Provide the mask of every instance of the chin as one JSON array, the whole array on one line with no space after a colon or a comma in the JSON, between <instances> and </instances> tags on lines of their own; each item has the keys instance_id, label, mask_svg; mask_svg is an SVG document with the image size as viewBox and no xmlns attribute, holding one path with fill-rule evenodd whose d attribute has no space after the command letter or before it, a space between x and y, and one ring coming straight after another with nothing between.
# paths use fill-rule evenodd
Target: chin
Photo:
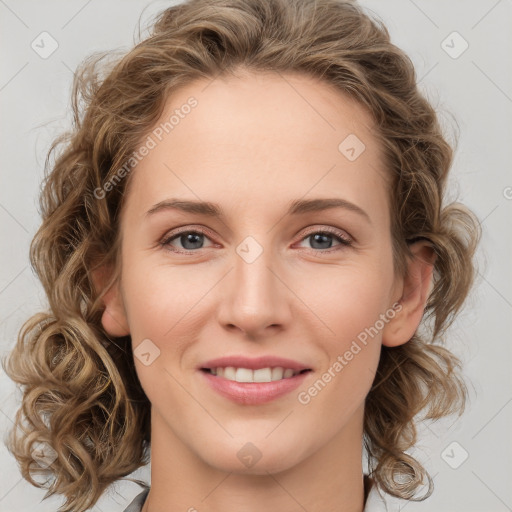
<instances>
[{"instance_id":1,"label":"chin","mask_svg":"<svg viewBox=\"0 0 512 512\"><path fill-rule=\"evenodd\" d=\"M246 475L266 475L270 473L277 473L288 470L298 464L307 457L303 443L297 444L287 443L277 437L271 441L269 439L251 442L249 435L242 441L233 440L225 444L215 443L215 451L199 454L207 464L222 471Z\"/></svg>"}]
</instances>

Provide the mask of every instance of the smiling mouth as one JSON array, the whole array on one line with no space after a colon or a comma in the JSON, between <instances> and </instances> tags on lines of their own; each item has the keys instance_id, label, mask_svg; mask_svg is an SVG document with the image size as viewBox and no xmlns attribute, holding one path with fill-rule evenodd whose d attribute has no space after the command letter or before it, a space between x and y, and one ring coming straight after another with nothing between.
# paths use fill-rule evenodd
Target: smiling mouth
<instances>
[{"instance_id":1,"label":"smiling mouth","mask_svg":"<svg viewBox=\"0 0 512 512\"><path fill-rule=\"evenodd\" d=\"M201 368L202 371L211 375L231 381L247 383L265 383L278 381L295 377L297 375L312 371L311 369L305 369L298 371L281 367L268 367L254 370L246 368L224 367L218 367L216 368Z\"/></svg>"}]
</instances>

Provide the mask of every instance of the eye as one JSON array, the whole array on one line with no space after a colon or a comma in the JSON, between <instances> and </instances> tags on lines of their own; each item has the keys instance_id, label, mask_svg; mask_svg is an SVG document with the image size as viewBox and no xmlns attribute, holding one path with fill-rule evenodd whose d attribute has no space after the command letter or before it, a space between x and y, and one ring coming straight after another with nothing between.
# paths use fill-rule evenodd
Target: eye
<instances>
[{"instance_id":1,"label":"eye","mask_svg":"<svg viewBox=\"0 0 512 512\"><path fill-rule=\"evenodd\" d=\"M161 245L166 247L176 252L193 252L199 249L205 248L203 244L205 239L209 239L204 231L198 229L194 230L184 230L177 233L176 232L169 235L162 240ZM181 247L176 247L175 243L181 245Z\"/></svg>"},{"instance_id":2,"label":"eye","mask_svg":"<svg viewBox=\"0 0 512 512\"><path fill-rule=\"evenodd\" d=\"M213 246L214 245L204 246L205 239L211 241L206 232L201 229L189 229L168 234L160 243L160 245L174 252L188 254L199 251L198 250ZM309 239L312 248L317 252L328 252L340 250L344 247L351 246L353 242L345 233L334 228L324 228L320 230L311 231L301 239L301 243ZM333 239L338 242L333 248Z\"/></svg>"},{"instance_id":3,"label":"eye","mask_svg":"<svg viewBox=\"0 0 512 512\"><path fill-rule=\"evenodd\" d=\"M351 246L353 242L347 235L336 229L328 228L324 228L321 230L312 231L302 238L301 242L309 240L312 248L328 252L333 246L332 240L334 239L339 242L337 245L343 247L334 248L333 251L339 250L347 246Z\"/></svg>"}]
</instances>

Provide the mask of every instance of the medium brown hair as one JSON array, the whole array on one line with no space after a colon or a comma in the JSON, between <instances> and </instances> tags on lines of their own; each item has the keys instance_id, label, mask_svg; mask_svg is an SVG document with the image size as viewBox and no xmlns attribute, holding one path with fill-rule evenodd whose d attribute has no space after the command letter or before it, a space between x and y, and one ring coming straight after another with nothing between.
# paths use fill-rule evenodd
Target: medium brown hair
<instances>
[{"instance_id":1,"label":"medium brown hair","mask_svg":"<svg viewBox=\"0 0 512 512\"><path fill-rule=\"evenodd\" d=\"M119 277L119 219L129 178L118 181L101 199L95 191L110 183L160 116L170 93L200 77L210 79L245 68L258 72L300 73L320 80L349 95L372 114L389 173L393 249L396 272L404 272L411 241L427 239L435 250L434 286L426 306L423 324L430 327L403 345L392 348L383 346L375 380L365 402L364 439L371 475L386 493L411 500L427 475L431 495L433 482L420 463L405 452L416 443L416 415L425 410L425 418L435 419L464 410L467 393L458 358L441 345L443 333L462 306L474 278L473 258L479 235L478 220L461 204L442 204L453 151L443 135L434 109L418 90L413 65L404 52L391 43L387 29L355 3L338 0L192 0L166 9L159 15L148 37L119 59L97 54L83 62L73 81L73 128L53 143L46 160L44 185L40 197L42 223L31 244L30 260L48 296L49 308L25 321L5 370L23 389L23 400L7 445L19 463L23 477L41 487L31 476L40 472L50 477L47 495L62 494L67 499L60 511L83 511L93 506L108 486L148 462L150 438L150 404L137 378L129 338L111 339L101 325L103 290L94 290L91 271L107 264L117 269L105 289ZM47 443L56 451L57 459L46 470L35 465L31 453L34 441ZM51 164L51 157L62 144L63 148Z\"/></svg>"}]
</instances>

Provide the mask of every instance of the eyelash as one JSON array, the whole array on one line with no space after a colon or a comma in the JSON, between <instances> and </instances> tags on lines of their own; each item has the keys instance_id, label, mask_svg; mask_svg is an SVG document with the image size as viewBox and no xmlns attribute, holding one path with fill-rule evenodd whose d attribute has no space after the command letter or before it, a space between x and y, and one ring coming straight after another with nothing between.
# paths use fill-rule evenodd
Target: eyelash
<instances>
[{"instance_id":1,"label":"eyelash","mask_svg":"<svg viewBox=\"0 0 512 512\"><path fill-rule=\"evenodd\" d=\"M312 230L306 233L299 241L302 242L311 236L315 234L331 235L338 240L339 245L326 249L317 249L311 248L309 250L315 253L328 253L335 252L344 248L352 246L353 240L345 235L343 235L338 229L326 227L326 228ZM188 254L194 254L202 249L188 250L178 250L169 248L170 242L185 234L199 234L211 238L211 236L209 232L201 228L194 229L187 229L169 234L160 243L161 246L175 253Z\"/></svg>"}]
</instances>

